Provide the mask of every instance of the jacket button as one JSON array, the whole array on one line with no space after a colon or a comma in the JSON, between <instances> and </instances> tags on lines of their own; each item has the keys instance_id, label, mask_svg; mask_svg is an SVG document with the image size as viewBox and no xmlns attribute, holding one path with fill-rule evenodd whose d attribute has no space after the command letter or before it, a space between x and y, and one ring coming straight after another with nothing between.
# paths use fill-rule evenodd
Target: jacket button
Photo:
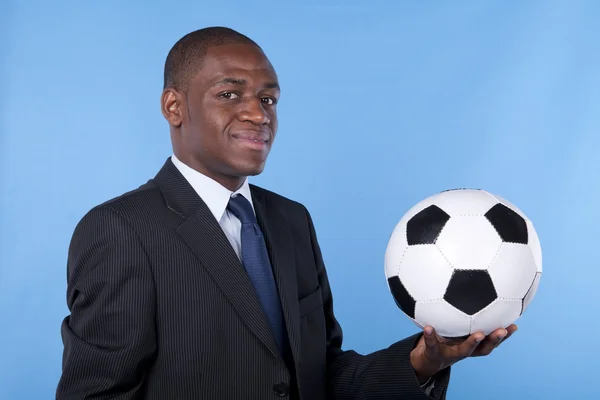
<instances>
[{"instance_id":1,"label":"jacket button","mask_svg":"<svg viewBox=\"0 0 600 400\"><path fill-rule=\"evenodd\" d=\"M288 385L287 385L283 382L279 382L274 385L274 391L277 396L282 397L287 396L289 391L288 389Z\"/></svg>"}]
</instances>

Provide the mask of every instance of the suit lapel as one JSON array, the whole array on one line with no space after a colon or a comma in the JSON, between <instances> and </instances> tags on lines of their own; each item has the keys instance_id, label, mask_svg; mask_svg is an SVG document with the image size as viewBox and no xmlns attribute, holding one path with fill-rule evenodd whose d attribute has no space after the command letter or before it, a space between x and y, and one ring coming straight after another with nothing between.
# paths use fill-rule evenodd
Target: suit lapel
<instances>
[{"instance_id":1,"label":"suit lapel","mask_svg":"<svg viewBox=\"0 0 600 400\"><path fill-rule=\"evenodd\" d=\"M221 228L208 208L204 205L199 208L197 212L181 224L177 231L182 237L200 260L201 264L210 274L243 320L275 356L279 353L269 326L253 286L248 277L247 273L224 234Z\"/></svg>"},{"instance_id":2,"label":"suit lapel","mask_svg":"<svg viewBox=\"0 0 600 400\"><path fill-rule=\"evenodd\" d=\"M182 216L184 220L177 228L177 232L200 260L200 265L207 270L241 318L274 355L278 356L278 350L269 326L257 296L244 268L220 226L209 209L169 159L155 179L164 195L168 207L173 211Z\"/></svg>"},{"instance_id":3,"label":"suit lapel","mask_svg":"<svg viewBox=\"0 0 600 400\"><path fill-rule=\"evenodd\" d=\"M298 305L298 298L294 244L291 230L288 222L281 212L268 203L260 190L251 185L252 196L258 222L265 238L281 301L293 358L297 366L300 346L300 317Z\"/></svg>"}]
</instances>

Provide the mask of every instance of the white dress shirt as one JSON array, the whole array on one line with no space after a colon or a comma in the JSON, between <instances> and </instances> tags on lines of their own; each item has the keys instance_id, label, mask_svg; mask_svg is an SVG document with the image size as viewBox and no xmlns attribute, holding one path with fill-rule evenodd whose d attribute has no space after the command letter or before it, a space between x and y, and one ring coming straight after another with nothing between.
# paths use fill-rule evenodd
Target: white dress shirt
<instances>
[{"instance_id":1,"label":"white dress shirt","mask_svg":"<svg viewBox=\"0 0 600 400\"><path fill-rule=\"evenodd\" d=\"M205 203L220 225L238 256L241 260L241 221L226 209L231 197L238 195L244 196L250 203L254 211L248 180L246 179L242 185L237 191L233 192L226 188L216 181L184 164L174 154L171 157L173 163Z\"/></svg>"},{"instance_id":2,"label":"white dress shirt","mask_svg":"<svg viewBox=\"0 0 600 400\"><path fill-rule=\"evenodd\" d=\"M250 203L254 211L248 180L247 178L242 185L237 191L233 192L223 186L214 180L188 166L172 155L172 162L190 184L195 191L206 204L222 228L239 258L241 259L241 222L231 213L226 208L231 197L238 195L244 196ZM430 379L421 386L428 396L434 387L434 382Z\"/></svg>"}]
</instances>

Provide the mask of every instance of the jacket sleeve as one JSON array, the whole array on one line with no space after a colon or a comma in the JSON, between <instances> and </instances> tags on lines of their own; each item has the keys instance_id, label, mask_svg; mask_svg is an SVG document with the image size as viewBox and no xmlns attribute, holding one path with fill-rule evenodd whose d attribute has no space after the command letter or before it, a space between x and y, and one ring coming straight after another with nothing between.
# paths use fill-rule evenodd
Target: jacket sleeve
<instances>
[{"instance_id":1,"label":"jacket sleeve","mask_svg":"<svg viewBox=\"0 0 600 400\"><path fill-rule=\"evenodd\" d=\"M334 315L332 294L320 248L317 238L313 221L308 211L306 211L318 275L323 297L324 308L326 315L327 343L327 398L343 400L349 399L356 400L376 399L383 400L389 399L400 400L429 400L433 399L444 400L450 376L450 368L440 372L434 379L433 388L428 396L425 392L426 388L420 385L410 362L410 353L420 338L420 333L409 337L395 343L389 347L364 356L352 350L342 351L343 333L341 327Z\"/></svg>"},{"instance_id":2,"label":"jacket sleeve","mask_svg":"<svg viewBox=\"0 0 600 400\"><path fill-rule=\"evenodd\" d=\"M141 398L144 378L156 348L154 324L155 306L155 290L147 256L136 234L126 220L105 205L91 210L77 225L70 244L67 267L67 303L70 313L62 322L61 331L64 346L62 370L56 393L56 400L107 399L129 400Z\"/></svg>"}]
</instances>

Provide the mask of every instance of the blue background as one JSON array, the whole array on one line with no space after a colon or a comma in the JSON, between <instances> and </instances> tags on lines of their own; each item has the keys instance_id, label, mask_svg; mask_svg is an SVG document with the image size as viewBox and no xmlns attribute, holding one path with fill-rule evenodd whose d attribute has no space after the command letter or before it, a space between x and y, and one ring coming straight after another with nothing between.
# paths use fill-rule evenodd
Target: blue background
<instances>
[{"instance_id":1,"label":"blue background","mask_svg":"<svg viewBox=\"0 0 600 400\"><path fill-rule=\"evenodd\" d=\"M597 26L600 4L592 0L506 2L477 0L448 2L336 1L259 2L167 1L141 2L3 1L0 6L0 322L0 400L52 399L61 368L60 322L65 315L66 251L75 224L90 207L139 185L154 175L171 152L168 127L158 109L164 59L173 43L187 32L209 25L228 25L260 42L278 71L283 89L279 134L265 173L251 181L305 203L313 215L332 283L337 314L346 334L345 347L364 352L377 350L418 330L397 308L388 292L383 272L383 257L389 234L404 212L422 198L451 187L480 187L510 199L534 221L544 249L544 273L537 296L525 316L519 320L520 331L490 357L465 360L455 366L448 399L597 399L598 319L598 270L600 138L600 32Z\"/></svg>"}]
</instances>

